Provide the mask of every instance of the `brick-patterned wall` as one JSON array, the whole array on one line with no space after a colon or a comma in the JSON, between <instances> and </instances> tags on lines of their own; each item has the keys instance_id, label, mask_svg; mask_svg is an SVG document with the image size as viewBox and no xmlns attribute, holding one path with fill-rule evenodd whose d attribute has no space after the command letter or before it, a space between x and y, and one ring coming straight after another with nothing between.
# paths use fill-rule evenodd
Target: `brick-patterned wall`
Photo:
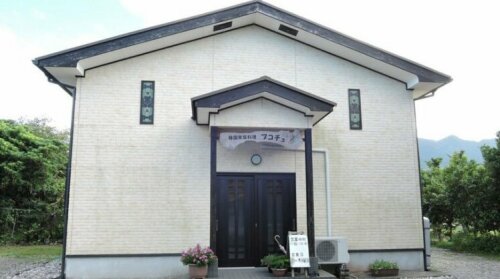
<instances>
[{"instance_id":1,"label":"brick-patterned wall","mask_svg":"<svg viewBox=\"0 0 500 279\"><path fill-rule=\"evenodd\" d=\"M86 71L85 77L78 80L76 105L67 254L108 254L175 253L195 243L209 244L209 134L207 126L197 126L191 118L191 98L199 95L266 75L272 78L338 103L333 112L313 128L313 148L323 148L329 151L333 234L348 237L350 249L413 248L422 247L421 219L414 110L411 93L406 90L404 84L285 37L255 26L251 26ZM297 180L298 226L305 230L304 176L304 152L273 153L275 161L287 160L287 164L272 166L269 171L295 171ZM314 154L317 235L326 234L324 176L322 155ZM140 80L155 80L155 125L139 125ZM349 131L347 88L361 89L363 131ZM228 151L219 146L220 169L244 165L239 161L228 161L230 156L223 158ZM250 157L244 155L245 165Z\"/></svg>"}]
</instances>

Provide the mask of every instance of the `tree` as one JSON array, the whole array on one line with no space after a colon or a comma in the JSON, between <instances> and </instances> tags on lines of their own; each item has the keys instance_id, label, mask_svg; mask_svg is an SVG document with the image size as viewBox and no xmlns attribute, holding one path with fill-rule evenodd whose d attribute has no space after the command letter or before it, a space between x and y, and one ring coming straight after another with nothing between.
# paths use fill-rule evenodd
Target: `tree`
<instances>
[{"instance_id":1,"label":"tree","mask_svg":"<svg viewBox=\"0 0 500 279\"><path fill-rule=\"evenodd\" d=\"M48 126L46 120L36 119L32 121L22 121L18 122L7 120L0 120L0 242L23 243L52 242L62 239L62 210L65 174L68 147L67 142L67 132L59 132L55 129Z\"/></svg>"},{"instance_id":2,"label":"tree","mask_svg":"<svg viewBox=\"0 0 500 279\"><path fill-rule=\"evenodd\" d=\"M498 198L492 195L491 180L486 168L472 160L468 160L463 151L452 154L448 166L442 169L440 166L441 158L434 158L427 162L429 169L422 172L422 176L424 185L423 194L423 204L424 214L430 218L433 224L433 229L440 240L444 231L446 231L449 238L452 238L454 226L460 225L466 233L471 232L475 234L499 229L493 226L499 222L493 220L498 213L498 210L492 210L492 208L498 208Z\"/></svg>"},{"instance_id":3,"label":"tree","mask_svg":"<svg viewBox=\"0 0 500 279\"><path fill-rule=\"evenodd\" d=\"M485 189L485 194L483 202L485 209L485 211L482 217L484 221L482 225L482 231L500 231L500 131L497 132L496 147L482 146L481 149L482 154L485 161L484 165L490 178L490 181Z\"/></svg>"},{"instance_id":4,"label":"tree","mask_svg":"<svg viewBox=\"0 0 500 279\"><path fill-rule=\"evenodd\" d=\"M465 232L472 232L476 234L479 232L484 232L484 226L485 216L488 215L489 198L489 194L487 190L490 184L490 179L484 167L473 160L468 160L463 151L452 154L449 165L444 170L444 179L449 195L449 200L454 210L456 221L461 225Z\"/></svg>"},{"instance_id":5,"label":"tree","mask_svg":"<svg viewBox=\"0 0 500 279\"><path fill-rule=\"evenodd\" d=\"M446 187L443 180L443 172L440 166L442 159L440 158L433 158L427 162L428 170L422 171L423 187L423 212L432 222L433 226L433 230L437 235L440 241L442 238L443 230L451 228L454 221L453 211L448 201Z\"/></svg>"}]
</instances>

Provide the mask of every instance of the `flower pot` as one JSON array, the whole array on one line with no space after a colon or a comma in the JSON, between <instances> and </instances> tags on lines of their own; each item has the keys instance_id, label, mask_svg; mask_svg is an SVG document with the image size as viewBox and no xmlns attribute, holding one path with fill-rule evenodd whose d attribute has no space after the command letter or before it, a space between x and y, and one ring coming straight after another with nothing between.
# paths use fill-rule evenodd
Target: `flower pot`
<instances>
[{"instance_id":1,"label":"flower pot","mask_svg":"<svg viewBox=\"0 0 500 279\"><path fill-rule=\"evenodd\" d=\"M213 262L208 265L208 273L207 277L210 278L214 278L218 277L218 259L215 259Z\"/></svg>"},{"instance_id":2,"label":"flower pot","mask_svg":"<svg viewBox=\"0 0 500 279\"><path fill-rule=\"evenodd\" d=\"M271 268L272 272L275 277L283 277L287 274L287 270L286 268L282 269L278 268Z\"/></svg>"},{"instance_id":3,"label":"flower pot","mask_svg":"<svg viewBox=\"0 0 500 279\"><path fill-rule=\"evenodd\" d=\"M393 276L397 276L399 273L399 269L371 269L371 272L372 276L377 277Z\"/></svg>"},{"instance_id":4,"label":"flower pot","mask_svg":"<svg viewBox=\"0 0 500 279\"><path fill-rule=\"evenodd\" d=\"M206 278L208 271L208 267L207 265L203 266L197 266L194 264L189 264L189 277L192 279L197 279L202 278L202 279Z\"/></svg>"}]
</instances>

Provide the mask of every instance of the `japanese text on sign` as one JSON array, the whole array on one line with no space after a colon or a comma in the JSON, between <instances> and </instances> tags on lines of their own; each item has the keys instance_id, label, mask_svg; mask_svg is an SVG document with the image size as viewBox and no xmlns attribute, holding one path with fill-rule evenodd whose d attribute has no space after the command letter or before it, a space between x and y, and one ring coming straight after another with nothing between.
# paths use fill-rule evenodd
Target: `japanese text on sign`
<instances>
[{"instance_id":1,"label":"japanese text on sign","mask_svg":"<svg viewBox=\"0 0 500 279\"><path fill-rule=\"evenodd\" d=\"M295 149L299 148L302 143L302 139L300 131L294 130L293 132L287 131L265 131L243 132L222 132L220 135L220 141L224 147L233 150L239 145L245 142L250 141L261 143L271 144L278 145L291 149Z\"/></svg>"},{"instance_id":2,"label":"japanese text on sign","mask_svg":"<svg viewBox=\"0 0 500 279\"><path fill-rule=\"evenodd\" d=\"M290 260L291 267L310 267L309 259L308 240L306 235L298 234L289 234L288 237L289 250Z\"/></svg>"}]
</instances>

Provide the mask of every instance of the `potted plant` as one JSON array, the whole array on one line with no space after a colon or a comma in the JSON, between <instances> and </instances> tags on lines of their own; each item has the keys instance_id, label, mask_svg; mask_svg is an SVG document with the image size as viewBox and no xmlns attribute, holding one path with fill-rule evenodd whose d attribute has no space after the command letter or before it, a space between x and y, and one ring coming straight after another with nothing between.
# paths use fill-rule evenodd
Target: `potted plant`
<instances>
[{"instance_id":1,"label":"potted plant","mask_svg":"<svg viewBox=\"0 0 500 279\"><path fill-rule=\"evenodd\" d=\"M290 261L287 255L277 255L273 257L272 257L269 264L269 268L270 268L274 276L278 277L282 277L285 276L290 266Z\"/></svg>"},{"instance_id":2,"label":"potted plant","mask_svg":"<svg viewBox=\"0 0 500 279\"><path fill-rule=\"evenodd\" d=\"M382 260L377 260L368 266L371 272L372 276L376 277L391 276L397 276L399 273L399 268L397 264L398 263Z\"/></svg>"},{"instance_id":3,"label":"potted plant","mask_svg":"<svg viewBox=\"0 0 500 279\"><path fill-rule=\"evenodd\" d=\"M212 262L209 262L208 267L208 272L207 277L210 278L214 278L218 277L218 259L214 254L214 258Z\"/></svg>"},{"instance_id":4,"label":"potted plant","mask_svg":"<svg viewBox=\"0 0 500 279\"><path fill-rule=\"evenodd\" d=\"M275 254L271 254L264 256L261 260L261 264L262 266L266 266L268 269L269 273L273 272L272 271L270 267L271 263L275 257L279 256Z\"/></svg>"},{"instance_id":5,"label":"potted plant","mask_svg":"<svg viewBox=\"0 0 500 279\"><path fill-rule=\"evenodd\" d=\"M213 263L217 259L213 251L208 247L202 248L198 243L194 248L190 248L182 252L181 256L181 260L183 264L189 266L189 274L190 278L206 278L208 271L208 264Z\"/></svg>"}]
</instances>

